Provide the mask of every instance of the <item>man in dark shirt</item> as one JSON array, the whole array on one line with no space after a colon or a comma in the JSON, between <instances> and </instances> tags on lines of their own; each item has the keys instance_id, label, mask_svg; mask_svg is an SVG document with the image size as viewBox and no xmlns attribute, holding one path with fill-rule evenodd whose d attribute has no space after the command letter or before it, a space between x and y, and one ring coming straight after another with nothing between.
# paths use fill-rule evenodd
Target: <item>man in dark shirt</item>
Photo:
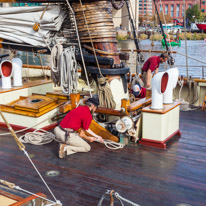
<instances>
[{"instance_id":1,"label":"man in dark shirt","mask_svg":"<svg viewBox=\"0 0 206 206\"><path fill-rule=\"evenodd\" d=\"M68 113L60 123L54 130L57 139L58 139L65 142L66 143L60 143L59 148L59 158L61 158L65 157L65 152L68 156L77 152L86 152L90 151L91 147L90 146L85 140L89 141L90 142L96 141L103 142L103 138L97 135L93 132L93 131L89 129L92 119L92 115L96 110L99 104L98 100L94 98L89 98L86 103L86 106L80 106L74 109ZM86 132L90 134L92 136L87 136ZM76 132L80 129L80 133Z\"/></svg>"},{"instance_id":2,"label":"man in dark shirt","mask_svg":"<svg viewBox=\"0 0 206 206\"><path fill-rule=\"evenodd\" d=\"M153 71L155 76L156 73L158 73L159 69L159 64L162 63L166 62L168 58L168 57L167 53L163 53L159 56L153 56L148 59L144 64L142 70L143 79L144 83L144 87L149 88L151 87L152 73Z\"/></svg>"}]
</instances>

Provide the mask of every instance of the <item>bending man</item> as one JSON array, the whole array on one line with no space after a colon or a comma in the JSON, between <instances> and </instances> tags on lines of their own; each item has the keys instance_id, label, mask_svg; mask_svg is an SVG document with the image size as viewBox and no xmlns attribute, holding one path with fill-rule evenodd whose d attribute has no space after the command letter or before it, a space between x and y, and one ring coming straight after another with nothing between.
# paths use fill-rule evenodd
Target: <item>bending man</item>
<instances>
[{"instance_id":1,"label":"bending man","mask_svg":"<svg viewBox=\"0 0 206 206\"><path fill-rule=\"evenodd\" d=\"M86 140L90 142L96 141L103 142L103 138L99 136L89 129L92 119L92 115L96 110L99 104L98 100L94 98L89 98L86 103L86 106L80 106L74 109L67 114L60 123L54 130L54 132L57 138L66 143L60 143L59 146L59 158L64 158L66 153L68 156L77 152L89 152L91 148L89 144L84 140ZM87 136L86 132L87 132L92 136ZM76 133L78 132L76 131L80 129L80 133Z\"/></svg>"},{"instance_id":2,"label":"bending man","mask_svg":"<svg viewBox=\"0 0 206 206\"><path fill-rule=\"evenodd\" d=\"M155 76L156 73L158 73L159 69L159 64L162 63L166 62L168 58L168 57L167 53L163 53L159 56L153 56L148 59L144 64L142 70L143 79L144 83L144 87L149 88L151 87L152 73L153 71Z\"/></svg>"}]
</instances>

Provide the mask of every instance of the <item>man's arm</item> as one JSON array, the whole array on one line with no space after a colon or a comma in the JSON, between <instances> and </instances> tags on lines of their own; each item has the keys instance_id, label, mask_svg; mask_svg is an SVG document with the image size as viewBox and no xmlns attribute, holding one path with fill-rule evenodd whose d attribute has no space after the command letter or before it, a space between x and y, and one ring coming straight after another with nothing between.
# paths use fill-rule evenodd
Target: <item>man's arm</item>
<instances>
[{"instance_id":1,"label":"man's arm","mask_svg":"<svg viewBox=\"0 0 206 206\"><path fill-rule=\"evenodd\" d=\"M151 70L149 68L147 72L146 83L146 87L149 88L150 88L151 84L150 86L150 82Z\"/></svg>"},{"instance_id":2,"label":"man's arm","mask_svg":"<svg viewBox=\"0 0 206 206\"><path fill-rule=\"evenodd\" d=\"M85 130L83 129L81 129L79 135L80 137L91 142L95 141L95 137L87 136Z\"/></svg>"},{"instance_id":3,"label":"man's arm","mask_svg":"<svg viewBox=\"0 0 206 206\"><path fill-rule=\"evenodd\" d=\"M102 137L96 134L90 129L86 130L88 133L97 139L97 141L103 142L103 141Z\"/></svg>"},{"instance_id":4,"label":"man's arm","mask_svg":"<svg viewBox=\"0 0 206 206\"><path fill-rule=\"evenodd\" d=\"M154 74L157 74L159 70L159 68L156 68Z\"/></svg>"}]
</instances>

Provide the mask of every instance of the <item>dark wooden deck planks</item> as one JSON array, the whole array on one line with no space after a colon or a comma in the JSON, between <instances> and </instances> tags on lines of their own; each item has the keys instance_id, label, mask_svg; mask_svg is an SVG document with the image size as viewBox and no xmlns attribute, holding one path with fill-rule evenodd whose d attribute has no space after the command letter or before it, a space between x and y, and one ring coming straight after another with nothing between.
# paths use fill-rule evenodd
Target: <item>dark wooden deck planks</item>
<instances>
[{"instance_id":1,"label":"dark wooden deck planks","mask_svg":"<svg viewBox=\"0 0 206 206\"><path fill-rule=\"evenodd\" d=\"M57 199L60 199L65 206L76 206L80 205L85 206L91 206L96 205L104 192L108 189L113 189L118 192L124 197L143 206L157 206L162 205L173 206L179 203L188 203L195 206L206 206L206 112L196 111L181 112L180 127L182 134L182 138L174 138L170 143L167 150L163 150L144 146L132 145L128 145L122 150L112 151L96 143L92 143L92 149L89 153L75 154L62 160L57 158L57 152L58 144L54 142L43 146L26 145L27 152L34 155L33 160L54 193ZM5 179L9 181L13 181L22 188L27 189L33 192L43 192L51 198L49 194L28 160L18 148L11 136L8 135L0 138L0 160L1 172L0 179ZM61 175L55 178L45 176L46 171L54 169L60 171ZM108 206L108 200L103 204Z\"/></svg>"}]
</instances>

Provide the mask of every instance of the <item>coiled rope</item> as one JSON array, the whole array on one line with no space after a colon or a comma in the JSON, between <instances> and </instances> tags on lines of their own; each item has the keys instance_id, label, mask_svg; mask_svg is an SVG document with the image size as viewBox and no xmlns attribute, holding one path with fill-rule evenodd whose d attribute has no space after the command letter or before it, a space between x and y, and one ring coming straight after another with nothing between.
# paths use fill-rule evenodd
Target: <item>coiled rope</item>
<instances>
[{"instance_id":1,"label":"coiled rope","mask_svg":"<svg viewBox=\"0 0 206 206\"><path fill-rule=\"evenodd\" d=\"M59 86L61 85L60 76L60 58L62 54L63 50L63 47L60 42L58 43L52 48L51 53L50 60L51 74L51 78L55 85L55 86Z\"/></svg>"},{"instance_id":2,"label":"coiled rope","mask_svg":"<svg viewBox=\"0 0 206 206\"><path fill-rule=\"evenodd\" d=\"M100 200L101 201L99 201L97 206L102 206L103 200L105 199L106 195L110 195L110 206L113 206L114 204L114 197L120 202L122 206L124 206L124 205L123 201L133 206L141 206L123 197L113 190L107 190L103 196L102 194L102 196Z\"/></svg>"},{"instance_id":3,"label":"coiled rope","mask_svg":"<svg viewBox=\"0 0 206 206\"><path fill-rule=\"evenodd\" d=\"M125 145L121 143L116 142L109 140L104 140L103 144L109 149L113 150L122 149Z\"/></svg>"},{"instance_id":4,"label":"coiled rope","mask_svg":"<svg viewBox=\"0 0 206 206\"><path fill-rule=\"evenodd\" d=\"M38 129L32 132L29 132L19 137L19 140L23 143L29 143L35 145L40 145L47 144L51 142L56 139L54 134L50 132L46 131L42 129Z\"/></svg>"},{"instance_id":5,"label":"coiled rope","mask_svg":"<svg viewBox=\"0 0 206 206\"><path fill-rule=\"evenodd\" d=\"M60 59L60 77L61 81L60 82L61 88L63 92L69 95L73 92L76 91L77 93L77 83L78 77L77 64L75 56L75 47L72 46L67 48L62 52Z\"/></svg>"}]
</instances>

